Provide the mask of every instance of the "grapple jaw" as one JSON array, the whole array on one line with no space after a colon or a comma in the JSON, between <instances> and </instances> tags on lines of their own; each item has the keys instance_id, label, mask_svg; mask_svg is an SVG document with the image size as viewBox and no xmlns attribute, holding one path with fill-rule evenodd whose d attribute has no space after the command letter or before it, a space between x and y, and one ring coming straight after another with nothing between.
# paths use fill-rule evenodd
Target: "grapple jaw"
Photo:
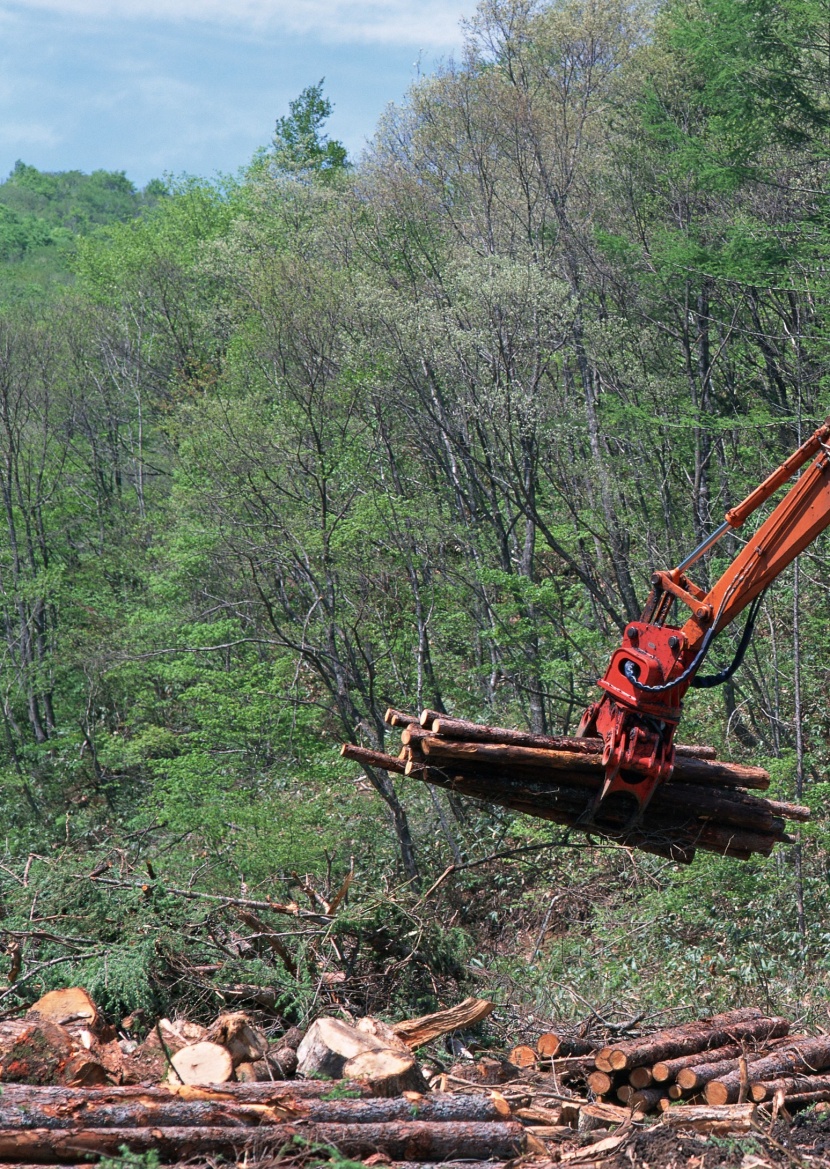
<instances>
[{"instance_id":1,"label":"grapple jaw","mask_svg":"<svg viewBox=\"0 0 830 1169\"><path fill-rule=\"evenodd\" d=\"M598 684L605 692L600 700L586 710L577 733L581 737L597 737L603 740L604 784L592 808L592 816L614 793L625 793L635 801L631 825L640 819L658 786L670 779L675 761L674 733L682 712L682 699L688 685L680 684L660 693L638 688L638 683L648 687L660 687L683 673L689 656L682 633L677 629L644 621L631 622L626 629L623 645L613 654L605 675Z\"/></svg>"}]
</instances>

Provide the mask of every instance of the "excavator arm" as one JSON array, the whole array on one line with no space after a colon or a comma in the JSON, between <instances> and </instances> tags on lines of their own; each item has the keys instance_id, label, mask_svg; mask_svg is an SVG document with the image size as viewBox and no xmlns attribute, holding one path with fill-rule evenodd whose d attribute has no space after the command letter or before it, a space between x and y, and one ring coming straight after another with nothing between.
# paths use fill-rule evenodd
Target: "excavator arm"
<instances>
[{"instance_id":1,"label":"excavator arm","mask_svg":"<svg viewBox=\"0 0 830 1169\"><path fill-rule=\"evenodd\" d=\"M726 680L742 658L763 592L830 523L830 428L830 418L742 503L728 512L722 524L673 570L653 573L652 590L640 620L627 625L621 646L613 653L604 677L598 682L604 694L584 712L578 733L584 737L602 737L605 781L596 804L619 791L634 797L636 816L641 815L657 786L670 778L674 764L673 735L682 713L682 700L690 686L707 686ZM807 463L808 467L707 593L696 585L686 572L728 532L740 527L747 518ZM732 668L709 679L697 676L715 636L749 606L747 626ZM675 601L689 609L691 614L682 626L666 623Z\"/></svg>"}]
</instances>

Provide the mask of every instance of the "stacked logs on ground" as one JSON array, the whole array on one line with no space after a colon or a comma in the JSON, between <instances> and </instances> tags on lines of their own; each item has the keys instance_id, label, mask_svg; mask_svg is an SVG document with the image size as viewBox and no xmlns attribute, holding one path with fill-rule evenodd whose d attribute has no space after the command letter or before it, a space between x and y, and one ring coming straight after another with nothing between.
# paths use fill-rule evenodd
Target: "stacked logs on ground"
<instances>
[{"instance_id":1,"label":"stacked logs on ground","mask_svg":"<svg viewBox=\"0 0 830 1169\"><path fill-rule=\"evenodd\" d=\"M428 1088L412 1049L449 1031L477 1023L493 1010L493 1002L475 997L426 1016L404 1020L390 1026L368 1016L351 1025L336 1019L319 1018L306 1033L294 1026L272 1043L250 1017L241 1012L224 1012L208 1028L186 1020L161 1019L153 1025L141 1043L126 1034L134 1020L123 1019L121 1035L102 1016L84 988L72 987L47 993L28 1010L24 1018L0 1020L0 1083L78 1086L170 1083L196 1085L284 1080L294 1076L358 1080L368 1085L375 1095L395 1096L404 1090L424 1091Z\"/></svg>"},{"instance_id":2,"label":"stacked logs on ground","mask_svg":"<svg viewBox=\"0 0 830 1169\"><path fill-rule=\"evenodd\" d=\"M641 1113L666 1111L676 1104L723 1106L776 1101L792 1110L830 1100L830 1036L792 1036L788 1019L766 1015L757 1008L747 1008L703 1019L607 1046L594 1055L594 1069L587 1077L587 1085L596 1097L614 1099Z\"/></svg>"},{"instance_id":3,"label":"stacked logs on ground","mask_svg":"<svg viewBox=\"0 0 830 1169\"><path fill-rule=\"evenodd\" d=\"M811 815L808 808L752 795L746 789L766 790L770 776L763 769L716 760L713 748L679 745L672 780L658 788L638 826L631 828L631 800L613 796L594 811L590 810L603 784L602 741L532 734L504 728L482 726L425 709L420 718L390 709L385 717L390 725L401 728L402 751L397 757L346 743L341 751L344 757L471 797L602 836L683 863L691 863L697 848L745 860L755 854L769 855L777 842L793 842L785 830L787 820L806 822Z\"/></svg>"},{"instance_id":4,"label":"stacked logs on ground","mask_svg":"<svg viewBox=\"0 0 830 1169\"><path fill-rule=\"evenodd\" d=\"M223 1085L219 1088L183 1086L80 1089L8 1085L0 1099L0 1158L4 1162L76 1163L90 1153L118 1156L125 1146L133 1155L154 1150L164 1159L272 1154L299 1139L308 1145L336 1148L341 1155L354 1158L383 1154L392 1161L429 1162L459 1159L478 1161L512 1158L523 1153L527 1137L521 1123L510 1118L510 1107L499 1097L411 1094L397 1099L371 1099L357 1086L351 1099L327 1099L332 1085L289 1083Z\"/></svg>"}]
</instances>

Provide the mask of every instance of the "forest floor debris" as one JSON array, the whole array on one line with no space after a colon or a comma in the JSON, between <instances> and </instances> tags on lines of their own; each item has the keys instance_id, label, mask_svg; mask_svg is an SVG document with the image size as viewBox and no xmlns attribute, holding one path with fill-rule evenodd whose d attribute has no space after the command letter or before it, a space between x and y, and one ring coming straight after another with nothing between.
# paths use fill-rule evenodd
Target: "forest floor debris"
<instances>
[{"instance_id":1,"label":"forest floor debris","mask_svg":"<svg viewBox=\"0 0 830 1169\"><path fill-rule=\"evenodd\" d=\"M431 1015L392 1023L321 1016L304 1032L294 1027L270 1043L253 1018L240 1012L225 1013L207 1027L184 1020L158 1020L140 1043L106 1020L85 990L73 986L44 995L21 1018L0 1021L0 1164L77 1164L88 1156L155 1155L169 1163L216 1164L217 1158L259 1167L299 1165L297 1149L308 1153L304 1166L343 1156L371 1167L449 1164L504 1166L520 1159L539 1169L552 1165L608 1169L666 1166L806 1166L830 1161L830 1036L790 1034L790 1020L747 1007L649 1032L632 1019L624 1039L601 1028L545 1030L536 1041L476 1059L458 1042L451 1066L433 1042L477 1023L495 1009L491 1001L472 998ZM290 1051L298 1079L284 1074Z\"/></svg>"}]
</instances>

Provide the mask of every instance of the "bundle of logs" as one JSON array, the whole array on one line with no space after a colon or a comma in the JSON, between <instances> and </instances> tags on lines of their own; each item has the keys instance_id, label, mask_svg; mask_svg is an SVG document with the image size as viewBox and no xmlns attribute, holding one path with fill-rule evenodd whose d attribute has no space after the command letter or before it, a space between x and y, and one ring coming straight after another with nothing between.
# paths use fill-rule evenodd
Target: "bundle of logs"
<instances>
[{"instance_id":1,"label":"bundle of logs","mask_svg":"<svg viewBox=\"0 0 830 1169\"><path fill-rule=\"evenodd\" d=\"M594 1070L587 1075L587 1084L598 1098L614 1099L639 1112L669 1111L675 1101L716 1106L774 1101L777 1095L789 1110L830 1101L830 1036L789 1035L790 1023L786 1018L768 1016L756 1008L747 1008L700 1020L601 1048L593 1057Z\"/></svg>"},{"instance_id":2,"label":"bundle of logs","mask_svg":"<svg viewBox=\"0 0 830 1169\"><path fill-rule=\"evenodd\" d=\"M418 717L391 709L385 714L388 725L401 728L402 750L397 757L350 744L343 746L341 754L366 766L384 769L463 795L585 831L683 863L691 863L697 848L745 860L754 854L769 855L777 842L793 842L785 830L785 821L807 821L811 815L808 808L752 795L745 788L767 790L770 776L763 769L718 760L712 747L679 745L672 779L657 790L639 823L631 827L631 798L614 796L593 808L603 783L602 740L540 735L471 723L427 709Z\"/></svg>"}]
</instances>

